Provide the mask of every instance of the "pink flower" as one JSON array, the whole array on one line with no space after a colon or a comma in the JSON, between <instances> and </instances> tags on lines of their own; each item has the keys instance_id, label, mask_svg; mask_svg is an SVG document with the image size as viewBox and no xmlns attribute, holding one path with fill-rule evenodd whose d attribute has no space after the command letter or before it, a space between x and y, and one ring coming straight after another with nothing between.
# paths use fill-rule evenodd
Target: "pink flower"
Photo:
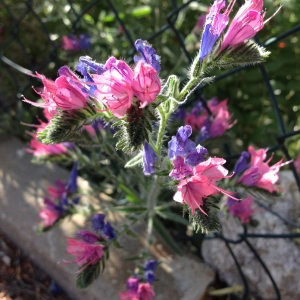
<instances>
[{"instance_id":1,"label":"pink flower","mask_svg":"<svg viewBox=\"0 0 300 300\"><path fill-rule=\"evenodd\" d=\"M142 108L151 103L155 100L160 91L161 87L160 80L155 69L151 65L144 62L144 61L140 60L137 64L134 70L134 75L132 83L132 89L135 96L142 102L140 106Z\"/></svg>"},{"instance_id":2,"label":"pink flower","mask_svg":"<svg viewBox=\"0 0 300 300\"><path fill-rule=\"evenodd\" d=\"M225 132L232 127L235 123L236 122L230 123L231 119L231 115L230 115L229 111L223 108L220 108L217 114L213 120L209 129L209 133L210 137L214 137L222 135Z\"/></svg>"},{"instance_id":3,"label":"pink flower","mask_svg":"<svg viewBox=\"0 0 300 300\"><path fill-rule=\"evenodd\" d=\"M59 218L60 214L57 210L52 209L48 207L47 208L43 208L40 212L39 216L43 219L43 223L46 227L51 226L55 223L58 218Z\"/></svg>"},{"instance_id":4,"label":"pink flower","mask_svg":"<svg viewBox=\"0 0 300 300\"><path fill-rule=\"evenodd\" d=\"M264 162L266 158L267 154L267 150L262 149L256 150L251 146L249 146L248 151L250 153L251 157L250 167L244 172L238 181L246 185L251 186L256 186L260 188L268 190L271 193L276 191L275 184L279 178L278 174L280 167L290 162L288 162L283 164L281 160L272 166L269 166L268 164L272 158L272 156L268 161Z\"/></svg>"},{"instance_id":5,"label":"pink flower","mask_svg":"<svg viewBox=\"0 0 300 300\"><path fill-rule=\"evenodd\" d=\"M69 83L69 82L65 76L60 76L55 80L56 90L54 97L54 100L58 107L63 110L69 110L78 109L82 108L86 106L87 98L85 94L76 86Z\"/></svg>"},{"instance_id":6,"label":"pink flower","mask_svg":"<svg viewBox=\"0 0 300 300\"><path fill-rule=\"evenodd\" d=\"M220 192L236 200L238 200L231 196L229 192L222 189L217 186L217 181L227 177L228 171L222 166L226 161L221 158L214 158L210 157L205 161L197 165L193 170L193 176L189 178L183 180L178 184L177 189L178 189L173 198L176 201L181 203L185 202L192 210L192 214L197 207L203 214L206 214L204 210L201 207L206 197L216 194Z\"/></svg>"},{"instance_id":7,"label":"pink flower","mask_svg":"<svg viewBox=\"0 0 300 300\"><path fill-rule=\"evenodd\" d=\"M81 47L79 41L76 36L72 35L69 37L65 35L62 38L62 47L64 50L68 50L77 51L81 49Z\"/></svg>"},{"instance_id":8,"label":"pink flower","mask_svg":"<svg viewBox=\"0 0 300 300\"><path fill-rule=\"evenodd\" d=\"M189 125L191 126L193 130L199 130L203 125L206 118L206 115L197 116L193 113L190 113L185 119L185 125Z\"/></svg>"},{"instance_id":9,"label":"pink flower","mask_svg":"<svg viewBox=\"0 0 300 300\"><path fill-rule=\"evenodd\" d=\"M138 299L143 300L150 300L154 298L155 296L155 294L152 286L148 283L140 283L138 287L138 295L141 297Z\"/></svg>"},{"instance_id":10,"label":"pink flower","mask_svg":"<svg viewBox=\"0 0 300 300\"><path fill-rule=\"evenodd\" d=\"M75 256L75 260L71 262L77 263L80 267L81 266L86 264L85 268L86 267L90 265L95 264L101 259L104 253L104 250L105 246L100 244L91 244L84 241L79 240L71 238L67 238L68 246L66 250L67 253L72 255Z\"/></svg>"},{"instance_id":11,"label":"pink flower","mask_svg":"<svg viewBox=\"0 0 300 300\"><path fill-rule=\"evenodd\" d=\"M29 142L30 149L26 149L26 151L31 153L36 157L48 155L58 155L65 154L67 153L67 149L62 145L64 144L58 144L50 145L52 144L47 145L40 142L39 141L37 138L37 134L33 134L33 139Z\"/></svg>"},{"instance_id":12,"label":"pink flower","mask_svg":"<svg viewBox=\"0 0 300 300\"><path fill-rule=\"evenodd\" d=\"M48 195L49 195L51 199L60 199L62 195L66 192L66 184L59 180L56 180L55 182L55 186L48 186L47 189Z\"/></svg>"},{"instance_id":13,"label":"pink flower","mask_svg":"<svg viewBox=\"0 0 300 300\"><path fill-rule=\"evenodd\" d=\"M95 91L95 95L99 100L100 102L105 104L111 111L116 117L121 118L126 114L127 110L131 105L133 97L133 93L131 85L133 76L133 73L129 66L124 61L118 60L117 61L114 57L110 57L104 66L104 70L107 69L104 73L100 75L96 74L93 75L93 80L97 86L97 90Z\"/></svg>"},{"instance_id":14,"label":"pink flower","mask_svg":"<svg viewBox=\"0 0 300 300\"><path fill-rule=\"evenodd\" d=\"M47 113L53 116L54 111L58 108L62 110L68 110L79 109L85 107L87 101L87 97L77 86L70 84L65 76L61 76L57 78L54 82L45 78L44 76L37 73L36 77L42 79L44 86L43 92L37 92L41 97L44 101L44 103L39 103L30 101L26 99L22 100L33 105L39 107L47 108L48 112Z\"/></svg>"},{"instance_id":15,"label":"pink flower","mask_svg":"<svg viewBox=\"0 0 300 300\"><path fill-rule=\"evenodd\" d=\"M294 165L296 169L297 172L300 173L300 156L299 154L294 162Z\"/></svg>"},{"instance_id":16,"label":"pink flower","mask_svg":"<svg viewBox=\"0 0 300 300\"><path fill-rule=\"evenodd\" d=\"M219 53L223 51L227 47L233 47L242 43L246 40L251 38L259 31L263 28L265 23L271 19L277 12L270 18L264 22L264 19L266 12L262 11L263 5L263 0L246 0L244 5L240 7L237 13L233 19L224 37Z\"/></svg>"},{"instance_id":17,"label":"pink flower","mask_svg":"<svg viewBox=\"0 0 300 300\"><path fill-rule=\"evenodd\" d=\"M44 102L45 103L33 102L25 98L24 97L23 101L29 103L34 106L39 107L46 108L48 113L51 115L56 111L57 107L56 103L53 96L55 94L56 90L55 82L51 80L45 78L45 76L41 75L40 74L36 72L37 75L31 75L34 77L41 79L44 86L42 92L39 92L35 90L41 97Z\"/></svg>"},{"instance_id":18,"label":"pink flower","mask_svg":"<svg viewBox=\"0 0 300 300\"><path fill-rule=\"evenodd\" d=\"M228 100L226 99L222 101L219 102L217 97L213 97L212 99L207 102L207 104L209 108L213 115L215 115L217 114L219 110L223 108L223 109L228 110L228 108L227 104Z\"/></svg>"},{"instance_id":19,"label":"pink flower","mask_svg":"<svg viewBox=\"0 0 300 300\"><path fill-rule=\"evenodd\" d=\"M121 292L120 295L120 299L123 300L140 300L140 297L137 291L127 290L128 291Z\"/></svg>"},{"instance_id":20,"label":"pink flower","mask_svg":"<svg viewBox=\"0 0 300 300\"><path fill-rule=\"evenodd\" d=\"M254 212L254 211L251 207L253 203L253 201L252 197L249 196L243 200L239 201L233 201L230 199L228 199L226 205L227 203L229 213L233 216L238 217L241 221L243 223L249 223Z\"/></svg>"}]
</instances>

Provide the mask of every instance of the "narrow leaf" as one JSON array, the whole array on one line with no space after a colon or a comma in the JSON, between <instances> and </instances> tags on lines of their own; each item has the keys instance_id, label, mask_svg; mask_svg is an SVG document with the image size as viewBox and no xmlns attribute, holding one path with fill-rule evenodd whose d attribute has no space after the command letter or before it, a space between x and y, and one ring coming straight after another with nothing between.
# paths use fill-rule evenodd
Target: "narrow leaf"
<instances>
[{"instance_id":1,"label":"narrow leaf","mask_svg":"<svg viewBox=\"0 0 300 300\"><path fill-rule=\"evenodd\" d=\"M154 217L153 220L154 227L169 247L176 253L180 255L181 255L181 251L176 243L173 238L167 230L163 224L158 218Z\"/></svg>"}]
</instances>

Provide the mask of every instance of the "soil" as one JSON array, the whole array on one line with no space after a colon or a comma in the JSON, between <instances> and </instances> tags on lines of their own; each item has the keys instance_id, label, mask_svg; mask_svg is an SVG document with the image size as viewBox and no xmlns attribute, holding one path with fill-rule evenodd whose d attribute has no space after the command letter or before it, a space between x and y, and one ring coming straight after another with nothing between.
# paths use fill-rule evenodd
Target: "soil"
<instances>
[{"instance_id":1,"label":"soil","mask_svg":"<svg viewBox=\"0 0 300 300\"><path fill-rule=\"evenodd\" d=\"M47 273L35 265L29 257L13 244L11 240L0 230L0 300L73 300L67 296L55 282L51 279Z\"/></svg>"}]
</instances>

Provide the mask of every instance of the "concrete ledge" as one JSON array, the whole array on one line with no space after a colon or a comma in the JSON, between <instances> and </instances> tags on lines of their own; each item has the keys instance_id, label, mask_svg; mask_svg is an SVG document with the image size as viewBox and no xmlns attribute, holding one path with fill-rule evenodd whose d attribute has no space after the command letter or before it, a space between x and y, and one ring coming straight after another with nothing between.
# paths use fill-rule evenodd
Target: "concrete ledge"
<instances>
[{"instance_id":1,"label":"concrete ledge","mask_svg":"<svg viewBox=\"0 0 300 300\"><path fill-rule=\"evenodd\" d=\"M64 221L53 230L42 235L38 235L35 231L39 218L39 210L48 185L53 184L56 179L67 180L69 173L55 165L49 164L40 166L31 163L31 155L23 151L25 145L16 138L0 141L0 228L42 268L48 272L56 282L60 284L73 299L97 300L115 300L119 299L119 292L123 290L129 273L134 267L134 263L125 262L124 258L135 254L138 248L143 247L143 234L139 240L129 239L122 239L121 243L125 246L123 251L111 248L110 257L104 272L88 290L82 291L76 289L75 282L77 266L73 265L62 266L58 263L64 259L71 260L70 256L65 253L66 244L65 236L72 237L76 232L84 227L84 220L82 216L76 215ZM158 240L153 248L153 255L162 262L158 270L157 275L160 280L155 285L156 299L161 300L166 299L199 300L203 295L208 285L214 278L214 273L202 264L198 258L187 256L181 257L172 255ZM122 215L113 215L111 221L115 224L124 221ZM144 228L141 223L139 228Z\"/></svg>"}]
</instances>

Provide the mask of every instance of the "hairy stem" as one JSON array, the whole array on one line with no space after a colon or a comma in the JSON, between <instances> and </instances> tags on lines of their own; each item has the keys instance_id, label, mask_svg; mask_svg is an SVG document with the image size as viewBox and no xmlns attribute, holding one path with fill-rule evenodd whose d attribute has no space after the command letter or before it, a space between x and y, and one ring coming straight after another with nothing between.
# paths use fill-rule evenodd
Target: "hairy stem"
<instances>
[{"instance_id":1,"label":"hairy stem","mask_svg":"<svg viewBox=\"0 0 300 300\"><path fill-rule=\"evenodd\" d=\"M160 190L159 181L157 176L153 176L153 179L151 188L149 192L147 200L148 212L148 217L147 236L147 247L149 251L151 245L152 245L153 225L153 218L155 215L155 210L157 202L157 197Z\"/></svg>"}]
</instances>

